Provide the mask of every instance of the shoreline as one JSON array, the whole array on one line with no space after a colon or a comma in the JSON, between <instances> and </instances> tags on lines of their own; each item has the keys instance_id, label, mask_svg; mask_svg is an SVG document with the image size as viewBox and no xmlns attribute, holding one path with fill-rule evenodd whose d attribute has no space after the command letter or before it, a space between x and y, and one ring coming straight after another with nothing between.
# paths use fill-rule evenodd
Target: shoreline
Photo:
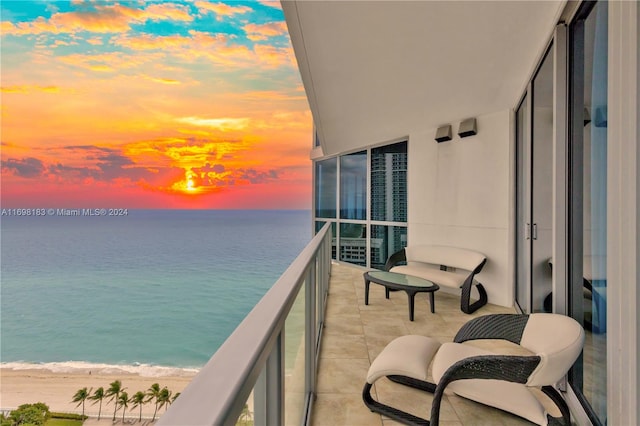
<instances>
[{"instance_id":1,"label":"shoreline","mask_svg":"<svg viewBox=\"0 0 640 426\"><path fill-rule=\"evenodd\" d=\"M125 391L131 396L138 391L146 392L152 384L158 383L162 389L165 385L174 395L178 392L182 392L194 377L196 372L179 376L143 376L139 374L122 371L108 372L94 369L63 372L56 372L46 369L35 368L31 369L17 369L2 367L0 371L0 408L3 412L12 410L23 404L41 402L47 404L51 411L82 414L82 406L77 407L77 403L71 402L75 393L81 388L86 387L94 390L101 386L106 390L113 381L120 380ZM102 404L101 420L100 425L104 419L111 423L114 407L113 402L109 403L105 399ZM85 406L85 414L93 418L97 422L99 403L92 405L92 401L86 401ZM156 404L144 404L142 410L143 420L151 420ZM139 414L139 406L134 409L127 409L125 416L125 421L133 419L137 422ZM116 420L122 421L122 412L119 408ZM164 407L158 410L157 418L165 411Z\"/></svg>"}]
</instances>

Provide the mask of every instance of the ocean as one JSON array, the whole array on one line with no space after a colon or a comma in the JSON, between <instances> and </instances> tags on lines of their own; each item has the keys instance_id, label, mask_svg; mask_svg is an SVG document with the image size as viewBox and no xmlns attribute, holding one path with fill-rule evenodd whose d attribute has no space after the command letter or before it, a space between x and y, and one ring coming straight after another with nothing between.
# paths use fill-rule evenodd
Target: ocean
<instances>
[{"instance_id":1,"label":"ocean","mask_svg":"<svg viewBox=\"0 0 640 426\"><path fill-rule=\"evenodd\" d=\"M202 367L312 238L311 215L309 211L233 210L128 210L126 216L83 215L1 216L0 265L0 366L12 368L46 367L54 371L71 371L75 369L117 369L149 375L177 374Z\"/></svg>"}]
</instances>

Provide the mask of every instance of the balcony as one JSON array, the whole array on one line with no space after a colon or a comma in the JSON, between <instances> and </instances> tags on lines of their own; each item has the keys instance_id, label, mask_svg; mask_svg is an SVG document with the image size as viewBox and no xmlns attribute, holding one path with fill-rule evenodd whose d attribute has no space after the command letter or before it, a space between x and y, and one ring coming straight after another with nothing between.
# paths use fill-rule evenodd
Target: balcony
<instances>
[{"instance_id":1,"label":"balcony","mask_svg":"<svg viewBox=\"0 0 640 426\"><path fill-rule=\"evenodd\" d=\"M364 290L363 273L366 269L349 265L333 263L332 267L324 327L318 365L317 392L310 424L317 426L350 425L390 425L398 423L369 411L363 403L361 394L370 363L390 341L401 335L416 334L435 337L443 342L452 340L459 327L473 317L494 313L515 313L514 309L488 304L472 315L462 313L459 306L460 300L458 296L439 291L436 295L435 315L430 312L427 293L416 294L415 321L409 321L406 295L401 292L391 294L390 300L385 300L383 287L371 284L369 305L364 305ZM441 425L532 425L528 421L504 412L452 395L446 395L443 400L441 415ZM386 403L424 418L429 419L432 395L381 379L374 387L374 396ZM494 351L513 353L516 349L514 345L485 340L481 345Z\"/></svg>"},{"instance_id":2,"label":"balcony","mask_svg":"<svg viewBox=\"0 0 640 426\"><path fill-rule=\"evenodd\" d=\"M389 425L395 422L370 412L364 405L361 394L370 363L392 339L407 334L417 334L435 337L444 342L451 341L460 326L473 317L494 313L513 313L514 309L488 304L472 315L461 313L459 295L438 291L435 312L431 314L425 293L416 295L415 321L409 321L407 299L404 293L392 293L389 300L385 299L383 287L373 284L370 292L369 305L364 305L363 267L330 262L331 242L330 224L326 224L210 360L160 420L157 425L190 424L235 425L247 401L256 425L296 424L331 425ZM453 425L492 424L525 425L531 423L511 415L450 394L443 399L440 424ZM430 418L431 395L382 379L373 388L374 396L386 403L424 418ZM475 343L496 352L517 354L522 349L509 343L486 340Z\"/></svg>"}]
</instances>

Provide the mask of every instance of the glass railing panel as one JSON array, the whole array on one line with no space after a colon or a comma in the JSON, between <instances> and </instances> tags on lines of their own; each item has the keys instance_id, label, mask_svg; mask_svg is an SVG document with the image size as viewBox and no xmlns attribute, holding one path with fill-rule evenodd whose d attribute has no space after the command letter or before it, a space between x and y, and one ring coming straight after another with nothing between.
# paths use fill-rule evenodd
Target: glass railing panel
<instances>
[{"instance_id":1,"label":"glass railing panel","mask_svg":"<svg viewBox=\"0 0 640 426\"><path fill-rule=\"evenodd\" d=\"M285 401L285 425L301 424L303 418L305 406L305 301L306 282L301 287L289 314L285 320L284 333L285 337L284 342L284 354L285 376L284 383Z\"/></svg>"},{"instance_id":2,"label":"glass railing panel","mask_svg":"<svg viewBox=\"0 0 640 426\"><path fill-rule=\"evenodd\" d=\"M331 233L328 225L312 240L200 371L162 417L157 421L157 425L196 424L301 424L305 422L312 406L310 398L315 389L315 379L317 372L315 357L318 328L313 326L322 322L322 314L316 317L316 310L324 312L324 304L316 304L318 294L324 303L331 266Z\"/></svg>"}]
</instances>

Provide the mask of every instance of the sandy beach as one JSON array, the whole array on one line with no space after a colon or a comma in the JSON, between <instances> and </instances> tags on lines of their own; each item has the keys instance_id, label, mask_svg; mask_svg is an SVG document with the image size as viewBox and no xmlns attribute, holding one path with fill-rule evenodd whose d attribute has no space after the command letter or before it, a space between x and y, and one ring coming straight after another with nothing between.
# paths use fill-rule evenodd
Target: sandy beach
<instances>
[{"instance_id":1,"label":"sandy beach","mask_svg":"<svg viewBox=\"0 0 640 426\"><path fill-rule=\"evenodd\" d=\"M74 395L78 390L84 387L96 389L100 387L108 388L110 383L120 379L129 397L139 391L146 391L153 383L158 383L161 388L166 386L174 394L183 390L191 380L194 375L174 376L146 377L124 372L110 373L91 371L70 372L60 373L37 369L28 370L24 369L17 370L2 368L0 372L0 408L4 411L13 409L22 404L28 403L43 402L49 406L51 411L81 413L82 407L76 407L76 403L71 402ZM102 421L98 422L94 418L84 423L87 425L96 424L110 424L113 414L114 405L104 400L102 408ZM90 400L85 405L85 414L97 418L99 404L92 405ZM142 416L150 419L153 415L155 404L144 404L142 411ZM132 410L128 409L126 415L130 420L124 423L137 423L139 408ZM118 410L117 418L122 419L122 411ZM158 413L164 412L164 407Z\"/></svg>"}]
</instances>

